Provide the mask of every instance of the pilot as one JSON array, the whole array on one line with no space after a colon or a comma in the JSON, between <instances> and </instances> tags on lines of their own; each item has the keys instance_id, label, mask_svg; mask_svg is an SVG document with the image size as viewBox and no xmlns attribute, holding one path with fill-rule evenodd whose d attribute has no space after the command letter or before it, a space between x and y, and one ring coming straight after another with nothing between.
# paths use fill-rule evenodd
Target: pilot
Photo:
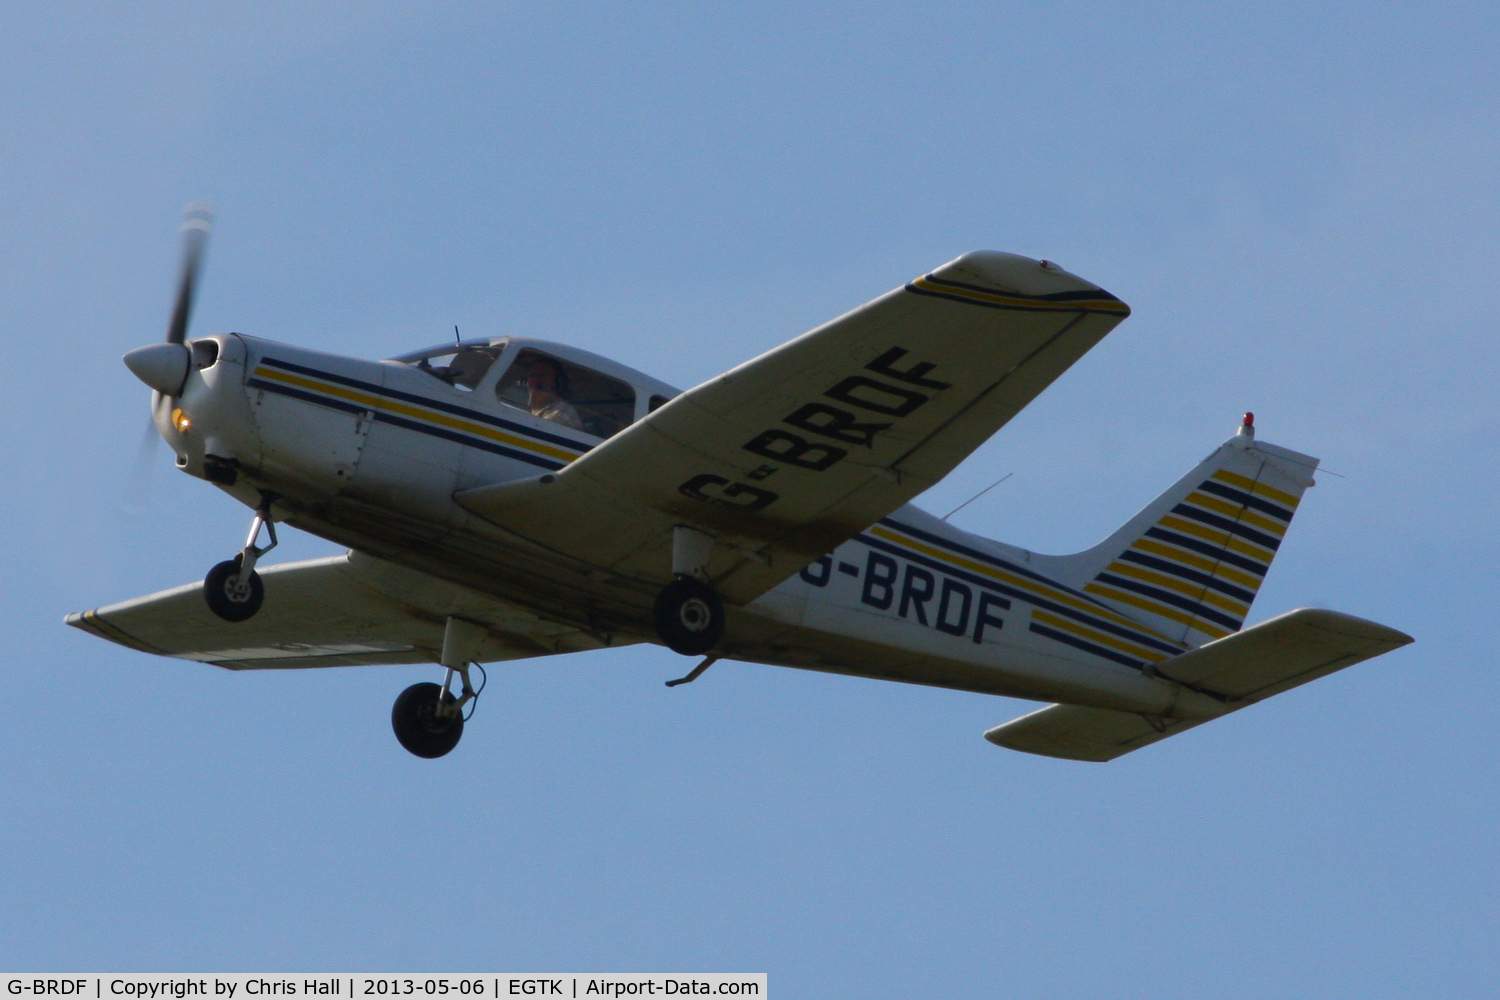
<instances>
[{"instance_id":1,"label":"pilot","mask_svg":"<svg viewBox=\"0 0 1500 1000\"><path fill-rule=\"evenodd\" d=\"M526 382L528 393L528 408L533 415L558 423L575 430L585 430L579 412L561 395L567 389L567 376L557 364L547 358L536 358L529 367Z\"/></svg>"}]
</instances>

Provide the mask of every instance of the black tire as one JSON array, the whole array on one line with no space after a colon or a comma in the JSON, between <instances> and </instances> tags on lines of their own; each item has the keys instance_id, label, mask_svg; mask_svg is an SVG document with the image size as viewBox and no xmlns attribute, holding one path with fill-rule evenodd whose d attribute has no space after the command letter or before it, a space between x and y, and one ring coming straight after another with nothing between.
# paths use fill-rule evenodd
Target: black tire
<instances>
[{"instance_id":1,"label":"black tire","mask_svg":"<svg viewBox=\"0 0 1500 1000\"><path fill-rule=\"evenodd\" d=\"M721 600L709 586L689 577L680 577L662 589L656 600L653 612L653 623L662 642L675 652L685 655L702 655L717 645L724 633L725 613Z\"/></svg>"},{"instance_id":2,"label":"black tire","mask_svg":"<svg viewBox=\"0 0 1500 1000\"><path fill-rule=\"evenodd\" d=\"M439 718L436 713L440 696L452 703L452 695L443 696L441 685L424 681L408 687L397 697L392 710L392 728L402 747L418 757L432 759L444 756L456 747L462 735L464 723L461 718Z\"/></svg>"},{"instance_id":3,"label":"black tire","mask_svg":"<svg viewBox=\"0 0 1500 1000\"><path fill-rule=\"evenodd\" d=\"M264 597L264 588L258 573L252 569L247 586L241 586L236 583L239 572L240 558L236 558L216 564L206 576L203 585L203 594L208 606L218 617L231 622L242 622L252 617L260 610Z\"/></svg>"}]
</instances>

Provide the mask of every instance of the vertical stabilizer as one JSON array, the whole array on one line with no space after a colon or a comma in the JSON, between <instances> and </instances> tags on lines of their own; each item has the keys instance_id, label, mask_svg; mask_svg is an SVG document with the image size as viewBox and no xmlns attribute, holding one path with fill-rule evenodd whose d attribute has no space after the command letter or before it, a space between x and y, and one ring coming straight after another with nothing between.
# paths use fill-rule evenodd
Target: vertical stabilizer
<instances>
[{"instance_id":1,"label":"vertical stabilizer","mask_svg":"<svg viewBox=\"0 0 1500 1000\"><path fill-rule=\"evenodd\" d=\"M1058 558L1050 570L1067 582L1167 636L1194 647L1239 630L1306 488L1312 485L1317 459L1255 440L1252 414L1247 414L1239 432L1103 543L1076 555Z\"/></svg>"}]
</instances>

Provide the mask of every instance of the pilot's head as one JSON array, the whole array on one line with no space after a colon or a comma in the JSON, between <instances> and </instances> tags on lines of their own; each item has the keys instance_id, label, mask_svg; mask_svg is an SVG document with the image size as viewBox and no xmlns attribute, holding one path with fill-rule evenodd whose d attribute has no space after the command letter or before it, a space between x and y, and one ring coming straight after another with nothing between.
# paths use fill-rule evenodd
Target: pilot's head
<instances>
[{"instance_id":1,"label":"pilot's head","mask_svg":"<svg viewBox=\"0 0 1500 1000\"><path fill-rule=\"evenodd\" d=\"M529 391L532 395L543 394L552 397L560 396L566 393L568 384L566 374L556 363L546 358L536 358L530 365L527 371L526 383Z\"/></svg>"}]
</instances>

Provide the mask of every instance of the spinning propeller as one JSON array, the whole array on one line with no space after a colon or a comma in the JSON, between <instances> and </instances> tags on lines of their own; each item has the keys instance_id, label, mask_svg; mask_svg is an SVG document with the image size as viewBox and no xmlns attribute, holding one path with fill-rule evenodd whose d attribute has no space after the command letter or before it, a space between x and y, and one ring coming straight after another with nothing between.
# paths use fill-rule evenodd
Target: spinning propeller
<instances>
[{"instance_id":1,"label":"spinning propeller","mask_svg":"<svg viewBox=\"0 0 1500 1000\"><path fill-rule=\"evenodd\" d=\"M191 361L191 353L185 342L198 279L213 220L211 210L205 205L192 205L185 211L182 225L183 253L177 294L165 341L132 350L123 357L124 363L143 382L164 397L173 397L179 394L185 381Z\"/></svg>"}]
</instances>

